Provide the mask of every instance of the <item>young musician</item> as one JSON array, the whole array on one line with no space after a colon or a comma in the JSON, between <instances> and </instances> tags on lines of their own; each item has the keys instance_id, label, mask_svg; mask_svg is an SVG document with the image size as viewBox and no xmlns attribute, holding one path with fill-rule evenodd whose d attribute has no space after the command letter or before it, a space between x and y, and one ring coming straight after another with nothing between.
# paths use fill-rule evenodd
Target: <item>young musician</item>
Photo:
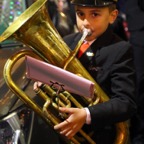
<instances>
[{"instance_id":1,"label":"young musician","mask_svg":"<svg viewBox=\"0 0 144 144\"><path fill-rule=\"evenodd\" d=\"M135 96L135 71L133 61L133 52L130 44L124 41L114 33L111 28L111 24L113 24L116 19L118 14L118 10L116 8L116 0L72 0L72 3L75 7L76 18L77 22L77 26L79 30L79 33L75 33L63 38L68 45L73 51L81 36L81 32L85 28L90 30L90 35L87 36L85 40L89 45L88 49L79 57L79 52L77 56L83 65L108 96L110 98L108 101L84 108L60 108L60 112L67 113L69 117L65 120L53 127L54 129L60 132L60 134L65 136L70 139L85 125L94 131L93 138L97 144L113 144L115 139L116 133L115 127L116 123L121 122L128 120L135 114L136 110L136 106L134 98Z\"/></svg>"}]
</instances>

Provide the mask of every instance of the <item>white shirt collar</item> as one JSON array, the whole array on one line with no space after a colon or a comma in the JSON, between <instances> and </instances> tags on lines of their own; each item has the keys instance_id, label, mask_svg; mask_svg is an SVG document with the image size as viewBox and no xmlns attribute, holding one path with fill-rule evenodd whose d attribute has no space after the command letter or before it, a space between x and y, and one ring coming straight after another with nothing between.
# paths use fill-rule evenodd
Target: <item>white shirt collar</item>
<instances>
[{"instance_id":1,"label":"white shirt collar","mask_svg":"<svg viewBox=\"0 0 144 144\"><path fill-rule=\"evenodd\" d=\"M91 41L88 41L84 40L84 43L89 43L90 46L96 39L95 39Z\"/></svg>"}]
</instances>

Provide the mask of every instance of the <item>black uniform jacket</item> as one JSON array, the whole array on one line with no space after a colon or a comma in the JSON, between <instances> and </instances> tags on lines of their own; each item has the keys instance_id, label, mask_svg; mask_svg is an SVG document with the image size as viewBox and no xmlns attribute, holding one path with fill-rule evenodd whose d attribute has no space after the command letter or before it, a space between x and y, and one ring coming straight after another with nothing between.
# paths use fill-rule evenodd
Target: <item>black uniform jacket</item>
<instances>
[{"instance_id":1,"label":"black uniform jacket","mask_svg":"<svg viewBox=\"0 0 144 144\"><path fill-rule=\"evenodd\" d=\"M113 144L112 140L115 136L115 132L114 132L110 126L115 124L115 123L127 120L136 112L136 106L134 98L135 94L135 72L133 64L133 55L131 46L128 42L122 41L119 37L114 34L109 27L106 32L101 36L95 40L92 44L79 60L84 66L108 96L111 99L106 102L101 103L88 107L91 115L91 125L89 125L95 132L94 140L96 139L97 144ZM81 34L77 33L76 34L72 34L64 38L65 41L72 50L73 50L81 37Z\"/></svg>"}]
</instances>

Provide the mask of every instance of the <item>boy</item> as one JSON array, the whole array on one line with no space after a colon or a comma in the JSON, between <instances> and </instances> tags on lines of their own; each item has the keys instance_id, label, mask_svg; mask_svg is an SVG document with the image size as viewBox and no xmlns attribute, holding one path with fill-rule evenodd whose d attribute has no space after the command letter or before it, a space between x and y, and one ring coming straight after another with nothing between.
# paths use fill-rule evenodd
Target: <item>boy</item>
<instances>
[{"instance_id":1,"label":"boy","mask_svg":"<svg viewBox=\"0 0 144 144\"><path fill-rule=\"evenodd\" d=\"M77 108L60 108L60 111L66 113L70 116L66 120L53 127L63 135L70 139L81 129L84 124L90 125L88 127L93 129L94 133L93 137L97 144L110 144L114 143L115 133L115 126L114 126L117 122L121 122L130 119L132 115L136 112L136 105L134 100L135 88L135 79L133 63L133 58L132 49L130 45L126 42L125 42L113 33L110 26L115 20L117 18L118 12L116 8L116 0L72 0L72 4L74 4L76 13L77 27L81 33L85 27L90 30L91 34L87 36L85 40L91 45L89 47L79 58L80 61L96 81L106 93L110 99L109 101L81 109ZM73 50L78 42L80 37L80 33L76 33L68 36L64 38L65 41L72 50Z\"/></svg>"}]
</instances>

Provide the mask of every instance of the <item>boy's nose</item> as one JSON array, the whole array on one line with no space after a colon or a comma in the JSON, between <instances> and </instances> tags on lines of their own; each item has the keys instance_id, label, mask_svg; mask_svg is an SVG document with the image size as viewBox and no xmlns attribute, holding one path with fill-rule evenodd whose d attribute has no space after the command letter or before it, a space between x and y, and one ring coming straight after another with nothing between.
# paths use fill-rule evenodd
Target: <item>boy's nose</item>
<instances>
[{"instance_id":1,"label":"boy's nose","mask_svg":"<svg viewBox=\"0 0 144 144\"><path fill-rule=\"evenodd\" d=\"M83 25L87 28L88 25L89 27L89 21L86 19L83 20Z\"/></svg>"}]
</instances>

